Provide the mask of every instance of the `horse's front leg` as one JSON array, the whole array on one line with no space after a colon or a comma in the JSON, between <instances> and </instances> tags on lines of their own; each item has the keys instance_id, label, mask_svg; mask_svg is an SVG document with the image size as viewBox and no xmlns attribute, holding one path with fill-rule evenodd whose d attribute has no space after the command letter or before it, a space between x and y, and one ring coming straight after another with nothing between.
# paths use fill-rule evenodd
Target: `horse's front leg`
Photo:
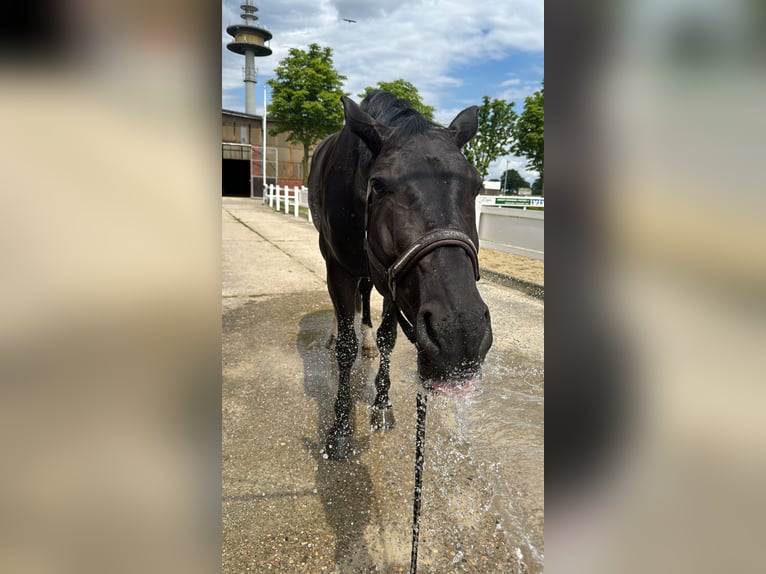
<instances>
[{"instance_id":1,"label":"horse's front leg","mask_svg":"<svg viewBox=\"0 0 766 574\"><path fill-rule=\"evenodd\" d=\"M361 327L362 345L362 355L366 358L375 358L378 352L371 319L370 300L372 285L370 278L365 277L360 280L359 285L359 293L361 297L362 313Z\"/></svg>"},{"instance_id":2,"label":"horse's front leg","mask_svg":"<svg viewBox=\"0 0 766 574\"><path fill-rule=\"evenodd\" d=\"M372 408L371 419L371 424L374 429L379 430L392 429L395 425L395 421L392 406L389 399L390 377L390 357L396 341L397 333L397 324L395 307L390 300L384 298L383 312L380 326L377 332L377 345L380 352L380 360L379 369L375 380L376 390L376 397Z\"/></svg>"},{"instance_id":3,"label":"horse's front leg","mask_svg":"<svg viewBox=\"0 0 766 574\"><path fill-rule=\"evenodd\" d=\"M338 389L335 404L335 421L327 439L325 453L332 459L344 459L348 457L352 432L350 417L352 403L350 391L350 373L358 352L358 342L354 327L354 307L358 280L347 273L338 266L328 262L328 290L334 305L338 329L337 341L335 350L339 373Z\"/></svg>"},{"instance_id":4,"label":"horse's front leg","mask_svg":"<svg viewBox=\"0 0 766 574\"><path fill-rule=\"evenodd\" d=\"M364 358L374 358L378 356L378 351L371 319L370 300L370 296L372 288L372 281L368 278L363 278L359 281L358 296L356 303L357 310L361 306L362 319L361 320L362 354ZM338 329L336 316L334 317L332 331L327 341L326 346L329 350L335 350L337 341L337 335Z\"/></svg>"}]
</instances>

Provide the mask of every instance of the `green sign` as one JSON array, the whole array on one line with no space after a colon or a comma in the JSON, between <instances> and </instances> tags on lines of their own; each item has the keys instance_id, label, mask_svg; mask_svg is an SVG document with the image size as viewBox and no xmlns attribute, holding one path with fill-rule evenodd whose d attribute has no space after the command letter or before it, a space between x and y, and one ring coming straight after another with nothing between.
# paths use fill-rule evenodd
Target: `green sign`
<instances>
[{"instance_id":1,"label":"green sign","mask_svg":"<svg viewBox=\"0 0 766 574\"><path fill-rule=\"evenodd\" d=\"M501 206L544 206L544 199L539 197L516 197L500 196L494 198L494 205Z\"/></svg>"},{"instance_id":2,"label":"green sign","mask_svg":"<svg viewBox=\"0 0 766 574\"><path fill-rule=\"evenodd\" d=\"M495 197L495 205L502 205L523 206L527 206L531 205L530 198L514 197Z\"/></svg>"}]
</instances>

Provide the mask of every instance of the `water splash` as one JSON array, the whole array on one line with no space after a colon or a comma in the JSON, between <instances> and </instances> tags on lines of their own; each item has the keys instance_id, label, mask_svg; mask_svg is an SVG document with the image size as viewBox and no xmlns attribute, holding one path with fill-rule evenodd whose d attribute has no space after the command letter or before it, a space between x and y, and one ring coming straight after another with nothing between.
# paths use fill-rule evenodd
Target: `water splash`
<instances>
[{"instance_id":1,"label":"water splash","mask_svg":"<svg viewBox=\"0 0 766 574\"><path fill-rule=\"evenodd\" d=\"M421 559L430 571L505 571L538 573L543 571L543 424L544 420L543 367L505 358L501 362L485 364L482 381L469 392L450 396L433 392L429 397L421 534ZM407 394L413 397L420 388L416 373L410 373Z\"/></svg>"}]
</instances>

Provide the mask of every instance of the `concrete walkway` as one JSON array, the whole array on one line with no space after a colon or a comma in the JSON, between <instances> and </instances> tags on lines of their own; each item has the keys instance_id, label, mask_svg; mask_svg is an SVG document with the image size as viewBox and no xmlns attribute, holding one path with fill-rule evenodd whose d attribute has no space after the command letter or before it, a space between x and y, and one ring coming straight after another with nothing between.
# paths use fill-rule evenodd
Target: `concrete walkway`
<instances>
[{"instance_id":1,"label":"concrete walkway","mask_svg":"<svg viewBox=\"0 0 766 574\"><path fill-rule=\"evenodd\" d=\"M325 264L317 245L318 233L311 223L280 213L261 204L258 200L235 198L224 198L222 213L222 235L224 247L222 255L222 293L224 300L234 298L249 298L303 291L325 290Z\"/></svg>"},{"instance_id":2,"label":"concrete walkway","mask_svg":"<svg viewBox=\"0 0 766 574\"><path fill-rule=\"evenodd\" d=\"M224 198L222 213L223 477L223 572L348 572L409 572L413 476L416 379L416 352L402 335L392 355L392 396L398 427L384 434L370 431L367 407L375 396L373 382L378 360L358 360L352 373L354 455L348 462L326 460L321 453L326 433L332 423L337 374L334 357L324 346L332 326L332 309L324 279L324 262L317 246L318 234L311 223L273 211L256 200ZM468 404L429 402L419 573L542 571L543 546L543 302L513 289L480 281L480 291L491 310L495 342L487 360L482 392ZM373 291L373 325L379 324L381 297Z\"/></svg>"}]
</instances>

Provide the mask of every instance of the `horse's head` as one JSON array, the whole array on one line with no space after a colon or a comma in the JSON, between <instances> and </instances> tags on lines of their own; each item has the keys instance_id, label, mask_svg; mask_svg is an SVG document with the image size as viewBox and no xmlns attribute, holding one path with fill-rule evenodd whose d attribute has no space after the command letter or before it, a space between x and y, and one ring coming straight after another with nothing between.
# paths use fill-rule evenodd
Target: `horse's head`
<instances>
[{"instance_id":1,"label":"horse's head","mask_svg":"<svg viewBox=\"0 0 766 574\"><path fill-rule=\"evenodd\" d=\"M425 385L450 390L478 377L481 365L493 341L489 312L476 287L478 276L475 199L482 186L481 177L461 153L461 148L477 132L477 107L471 107L459 113L447 129L428 123L420 115L412 116L413 123L398 121L384 125L347 98L343 98L346 126L364 142L371 155L367 173L366 249L373 281L380 292L392 298L404 317L400 322L406 334L417 345L419 374Z\"/></svg>"}]
</instances>

